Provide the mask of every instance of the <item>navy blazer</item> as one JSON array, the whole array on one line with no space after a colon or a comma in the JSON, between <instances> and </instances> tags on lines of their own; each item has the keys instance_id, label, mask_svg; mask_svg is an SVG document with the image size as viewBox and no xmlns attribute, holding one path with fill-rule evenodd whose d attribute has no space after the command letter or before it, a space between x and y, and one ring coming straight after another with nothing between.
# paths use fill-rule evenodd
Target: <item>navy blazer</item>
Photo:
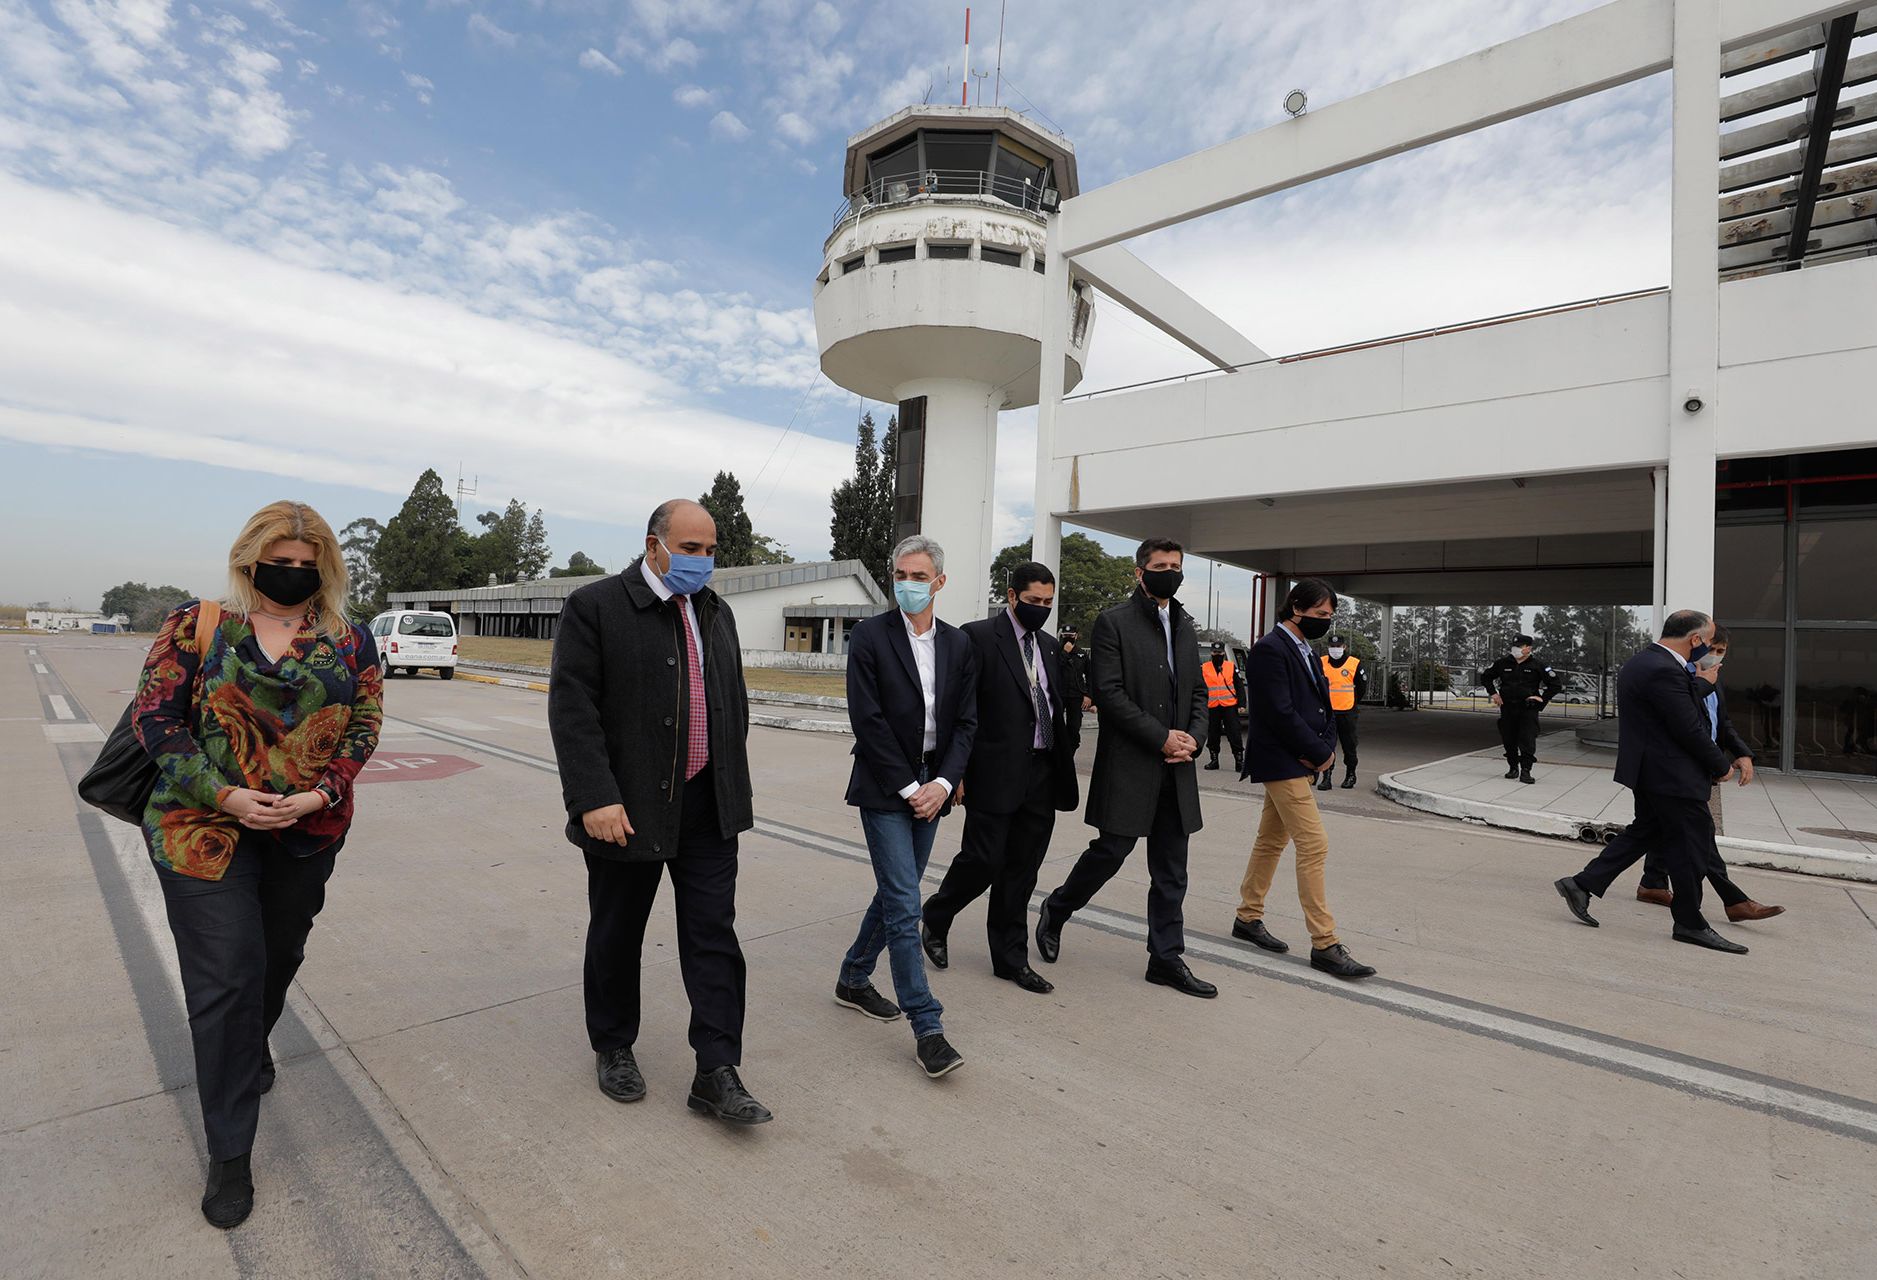
<instances>
[{"instance_id":1,"label":"navy blazer","mask_svg":"<svg viewBox=\"0 0 1877 1280\"><path fill-rule=\"evenodd\" d=\"M1684 662L1664 647L1652 643L1624 663L1617 681L1619 745L1614 779L1632 790L1706 801L1714 781L1726 775L1732 765L1714 741L1702 699L1710 687L1688 671Z\"/></svg>"},{"instance_id":2,"label":"navy blazer","mask_svg":"<svg viewBox=\"0 0 1877 1280\"><path fill-rule=\"evenodd\" d=\"M1013 814L1022 806L1029 788L1037 719L1027 669L1008 609L988 618L965 623L959 631L974 643L979 663L977 729L965 777L967 788L965 802L970 809L989 814ZM1052 803L1057 810L1073 810L1079 802L1079 783L1073 766L1077 739L1069 727L1065 706L1066 691L1059 661L1060 643L1050 632L1038 630L1034 649L1046 680L1052 727Z\"/></svg>"},{"instance_id":3,"label":"navy blazer","mask_svg":"<svg viewBox=\"0 0 1877 1280\"><path fill-rule=\"evenodd\" d=\"M907 784L919 781L923 755L924 697L903 614L896 608L863 620L852 631L849 644L846 684L849 720L855 734L854 762L846 795L848 805L890 811L905 811L906 801L898 794ZM973 644L956 628L935 618L935 706L937 766L931 776L945 778L954 788L962 781L976 734L978 661Z\"/></svg>"},{"instance_id":4,"label":"navy blazer","mask_svg":"<svg viewBox=\"0 0 1877 1280\"><path fill-rule=\"evenodd\" d=\"M1245 675L1250 711L1241 777L1259 783L1315 776L1303 760L1320 761L1335 754L1336 732L1328 685L1314 651L1307 662L1288 629L1280 624L1251 647Z\"/></svg>"}]
</instances>

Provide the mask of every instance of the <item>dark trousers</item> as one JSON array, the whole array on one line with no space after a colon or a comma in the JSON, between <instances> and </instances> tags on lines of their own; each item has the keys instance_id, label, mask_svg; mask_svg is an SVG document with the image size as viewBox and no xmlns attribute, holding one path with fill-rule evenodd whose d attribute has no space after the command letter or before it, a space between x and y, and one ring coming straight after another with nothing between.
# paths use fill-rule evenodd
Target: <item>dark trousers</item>
<instances>
[{"instance_id":1,"label":"dark trousers","mask_svg":"<svg viewBox=\"0 0 1877 1280\"><path fill-rule=\"evenodd\" d=\"M1539 710L1535 705L1521 702L1516 705L1509 701L1500 708L1498 727L1508 764L1530 769L1535 763Z\"/></svg>"},{"instance_id":2,"label":"dark trousers","mask_svg":"<svg viewBox=\"0 0 1877 1280\"><path fill-rule=\"evenodd\" d=\"M218 881L199 880L159 866L157 872L178 954L209 1158L220 1162L251 1152L258 1120L260 1074L267 1055L266 1038L284 1010L286 992L304 958L305 941L324 902L326 883L334 868L338 846L307 857L288 856L270 835L243 830L225 875Z\"/></svg>"},{"instance_id":3,"label":"dark trousers","mask_svg":"<svg viewBox=\"0 0 1877 1280\"><path fill-rule=\"evenodd\" d=\"M1574 877L1578 886L1600 898L1617 877L1651 850L1659 855L1673 890L1672 915L1677 926L1696 930L1708 927L1700 909L1703 877L1708 851L1713 848L1713 825L1706 801L1636 790L1634 797L1634 821Z\"/></svg>"},{"instance_id":4,"label":"dark trousers","mask_svg":"<svg viewBox=\"0 0 1877 1280\"><path fill-rule=\"evenodd\" d=\"M1207 749L1212 758L1217 758L1222 730L1231 750L1235 762L1242 761L1242 753L1239 708L1235 706L1225 707L1208 707Z\"/></svg>"},{"instance_id":5,"label":"dark trousers","mask_svg":"<svg viewBox=\"0 0 1877 1280\"><path fill-rule=\"evenodd\" d=\"M1731 879L1715 840L1710 839L1702 861L1702 873L1725 906L1734 906L1751 899ZM1659 850L1651 847L1645 855L1641 880L1641 887L1652 889L1670 888L1666 866ZM1710 817L1714 808L1710 803Z\"/></svg>"},{"instance_id":6,"label":"dark trousers","mask_svg":"<svg viewBox=\"0 0 1877 1280\"><path fill-rule=\"evenodd\" d=\"M1348 711L1333 712L1341 753L1347 770L1352 774L1358 762L1358 711L1352 709Z\"/></svg>"},{"instance_id":7,"label":"dark trousers","mask_svg":"<svg viewBox=\"0 0 1877 1280\"><path fill-rule=\"evenodd\" d=\"M1053 830L1056 814L1052 802L1053 764L1050 752L1037 750L1028 757L1030 776L1020 808L1008 813L989 813L967 803L960 851L953 860L939 888L923 906L925 924L936 936L946 937L957 915L981 894L989 891L985 928L994 973L1007 977L1028 966L1028 908Z\"/></svg>"},{"instance_id":8,"label":"dark trousers","mask_svg":"<svg viewBox=\"0 0 1877 1280\"><path fill-rule=\"evenodd\" d=\"M1155 815L1147 841L1147 862L1150 879L1148 906L1148 951L1153 958L1171 963L1183 953L1183 902L1187 885L1188 836L1183 827L1173 766L1161 766L1163 773ZM1083 907L1118 872L1140 837L1102 832L1077 860L1063 884L1045 900L1055 919L1061 921Z\"/></svg>"},{"instance_id":9,"label":"dark trousers","mask_svg":"<svg viewBox=\"0 0 1877 1280\"><path fill-rule=\"evenodd\" d=\"M662 875L668 870L673 884L680 972L692 1008L688 1038L701 1072L740 1064L747 970L734 927L738 841L721 835L709 767L683 785L680 836L676 854L667 861L624 862L587 855L590 918L585 950L584 987L587 1028L595 1052L632 1047L638 1038L641 1008L640 973L643 936Z\"/></svg>"}]
</instances>

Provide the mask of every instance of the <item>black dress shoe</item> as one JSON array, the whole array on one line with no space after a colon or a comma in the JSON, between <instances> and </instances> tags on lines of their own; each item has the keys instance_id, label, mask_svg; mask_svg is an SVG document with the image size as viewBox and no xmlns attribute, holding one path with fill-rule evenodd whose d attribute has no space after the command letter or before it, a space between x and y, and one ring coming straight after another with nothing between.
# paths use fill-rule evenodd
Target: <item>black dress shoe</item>
<instances>
[{"instance_id":1,"label":"black dress shoe","mask_svg":"<svg viewBox=\"0 0 1877 1280\"><path fill-rule=\"evenodd\" d=\"M1316 787L1317 790L1322 791L1330 790L1332 786L1332 779L1330 770L1325 770L1319 777Z\"/></svg>"},{"instance_id":2,"label":"black dress shoe","mask_svg":"<svg viewBox=\"0 0 1877 1280\"><path fill-rule=\"evenodd\" d=\"M699 1070L695 1075L686 1104L692 1110L737 1125L759 1125L773 1120L772 1113L750 1095L741 1082L735 1067L723 1066L707 1072Z\"/></svg>"},{"instance_id":3,"label":"black dress shoe","mask_svg":"<svg viewBox=\"0 0 1877 1280\"><path fill-rule=\"evenodd\" d=\"M920 925L920 940L925 953L935 968L942 970L948 968L948 948L946 935L934 933L922 919Z\"/></svg>"},{"instance_id":4,"label":"black dress shoe","mask_svg":"<svg viewBox=\"0 0 1877 1280\"><path fill-rule=\"evenodd\" d=\"M1035 930L1035 940L1039 956L1044 962L1055 963L1059 956L1061 922L1055 919L1047 900L1039 907L1037 924Z\"/></svg>"},{"instance_id":5,"label":"black dress shoe","mask_svg":"<svg viewBox=\"0 0 1877 1280\"><path fill-rule=\"evenodd\" d=\"M902 1015L902 1010L893 1002L887 999L869 982L852 987L837 983L834 994L835 1003L853 1009L872 1019L887 1022L898 1020Z\"/></svg>"},{"instance_id":6,"label":"black dress shoe","mask_svg":"<svg viewBox=\"0 0 1877 1280\"><path fill-rule=\"evenodd\" d=\"M1012 982L1024 990L1039 994L1048 994L1054 990L1053 984L1038 974L1031 966L1026 965L1019 970L995 973L998 978Z\"/></svg>"},{"instance_id":7,"label":"black dress shoe","mask_svg":"<svg viewBox=\"0 0 1877 1280\"><path fill-rule=\"evenodd\" d=\"M248 1218L252 1210L254 1194L250 1166L250 1155L245 1154L226 1161L211 1161L201 1208L204 1217L211 1225L225 1230L239 1225Z\"/></svg>"},{"instance_id":8,"label":"black dress shoe","mask_svg":"<svg viewBox=\"0 0 1877 1280\"><path fill-rule=\"evenodd\" d=\"M962 1056L951 1046L942 1033L933 1033L916 1039L916 1059L929 1078L937 1079L956 1070L964 1064Z\"/></svg>"},{"instance_id":9,"label":"black dress shoe","mask_svg":"<svg viewBox=\"0 0 1877 1280\"><path fill-rule=\"evenodd\" d=\"M264 1095L271 1091L276 1081L276 1069L269 1050L264 1050L264 1059L259 1078L259 1093Z\"/></svg>"},{"instance_id":10,"label":"black dress shoe","mask_svg":"<svg viewBox=\"0 0 1877 1280\"><path fill-rule=\"evenodd\" d=\"M1312 948L1309 965L1313 968L1346 979L1358 979L1373 976L1378 972L1374 967L1355 961L1343 944L1338 943L1323 949Z\"/></svg>"},{"instance_id":11,"label":"black dress shoe","mask_svg":"<svg viewBox=\"0 0 1877 1280\"><path fill-rule=\"evenodd\" d=\"M598 1082L601 1092L616 1101L626 1103L638 1101L646 1096L646 1084L630 1047L596 1052Z\"/></svg>"},{"instance_id":12,"label":"black dress shoe","mask_svg":"<svg viewBox=\"0 0 1877 1280\"><path fill-rule=\"evenodd\" d=\"M1166 962L1158 960L1150 960L1145 976L1149 983L1166 986L1195 997L1208 999L1216 997L1217 989L1215 985L1196 977L1183 961Z\"/></svg>"},{"instance_id":13,"label":"black dress shoe","mask_svg":"<svg viewBox=\"0 0 1877 1280\"><path fill-rule=\"evenodd\" d=\"M1676 926L1673 930L1673 938L1677 941L1731 954L1747 954L1749 950L1747 946L1733 942L1719 934L1710 927L1696 930Z\"/></svg>"},{"instance_id":14,"label":"black dress shoe","mask_svg":"<svg viewBox=\"0 0 1877 1280\"><path fill-rule=\"evenodd\" d=\"M1519 768L1515 764L1509 766L1505 774L1503 775L1505 779L1509 780L1517 778L1519 774Z\"/></svg>"},{"instance_id":15,"label":"black dress shoe","mask_svg":"<svg viewBox=\"0 0 1877 1280\"><path fill-rule=\"evenodd\" d=\"M1589 914L1590 895L1576 883L1573 877L1565 877L1554 882L1554 887L1564 899L1572 913L1580 922L1592 927L1599 927L1599 922Z\"/></svg>"},{"instance_id":16,"label":"black dress shoe","mask_svg":"<svg viewBox=\"0 0 1877 1280\"><path fill-rule=\"evenodd\" d=\"M1231 931L1234 938L1249 942L1263 949L1276 953L1286 953L1289 949L1288 944L1272 935L1261 920L1246 922L1235 918Z\"/></svg>"},{"instance_id":17,"label":"black dress shoe","mask_svg":"<svg viewBox=\"0 0 1877 1280\"><path fill-rule=\"evenodd\" d=\"M1203 767L1209 771L1218 770L1220 766L1218 758L1213 755Z\"/></svg>"},{"instance_id":18,"label":"black dress shoe","mask_svg":"<svg viewBox=\"0 0 1877 1280\"><path fill-rule=\"evenodd\" d=\"M1357 777L1356 773L1352 770L1348 771L1341 784L1341 789L1352 789L1356 786Z\"/></svg>"},{"instance_id":19,"label":"black dress shoe","mask_svg":"<svg viewBox=\"0 0 1877 1280\"><path fill-rule=\"evenodd\" d=\"M1535 780L1529 768L1520 769L1518 780L1524 784L1535 784Z\"/></svg>"}]
</instances>

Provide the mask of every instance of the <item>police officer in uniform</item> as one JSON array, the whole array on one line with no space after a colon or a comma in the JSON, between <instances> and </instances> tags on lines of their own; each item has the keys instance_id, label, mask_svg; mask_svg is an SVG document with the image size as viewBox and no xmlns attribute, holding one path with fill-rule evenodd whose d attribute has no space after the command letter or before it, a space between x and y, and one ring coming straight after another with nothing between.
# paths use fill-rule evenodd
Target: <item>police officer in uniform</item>
<instances>
[{"instance_id":1,"label":"police officer in uniform","mask_svg":"<svg viewBox=\"0 0 1877 1280\"><path fill-rule=\"evenodd\" d=\"M1240 678L1235 666L1227 656L1224 642L1214 640L1211 645L1210 661L1202 665L1201 672L1206 684L1208 699L1207 770L1219 770L1219 748L1222 729L1233 754L1235 771L1242 769L1242 751L1239 718L1242 699L1239 694Z\"/></svg>"},{"instance_id":2,"label":"police officer in uniform","mask_svg":"<svg viewBox=\"0 0 1877 1280\"><path fill-rule=\"evenodd\" d=\"M1070 734L1079 740L1084 711L1092 704L1088 691L1088 656L1080 645L1078 632L1073 627L1065 627L1059 633L1060 650L1059 663L1063 686L1063 698Z\"/></svg>"},{"instance_id":3,"label":"police officer in uniform","mask_svg":"<svg viewBox=\"0 0 1877 1280\"><path fill-rule=\"evenodd\" d=\"M1319 658L1330 692L1331 704L1346 773L1340 787L1351 790L1356 783L1357 747L1357 720L1360 703L1367 698L1367 678L1360 659L1349 652L1346 637L1332 634L1327 640L1327 653ZM1324 791L1331 789L1332 770L1324 770L1316 787Z\"/></svg>"},{"instance_id":4,"label":"police officer in uniform","mask_svg":"<svg viewBox=\"0 0 1877 1280\"><path fill-rule=\"evenodd\" d=\"M1535 782L1533 774L1539 713L1560 693L1563 681L1553 668L1533 655L1533 637L1521 634L1514 637L1510 653L1481 673L1481 682L1500 711L1498 726L1508 765L1505 777L1529 784Z\"/></svg>"}]
</instances>

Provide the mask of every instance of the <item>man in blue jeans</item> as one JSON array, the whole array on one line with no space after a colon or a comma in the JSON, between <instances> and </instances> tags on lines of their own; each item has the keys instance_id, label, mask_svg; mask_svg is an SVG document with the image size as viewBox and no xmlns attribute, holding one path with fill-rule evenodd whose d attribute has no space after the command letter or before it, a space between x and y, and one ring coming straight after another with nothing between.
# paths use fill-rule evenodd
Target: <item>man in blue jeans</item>
<instances>
[{"instance_id":1,"label":"man in blue jeans","mask_svg":"<svg viewBox=\"0 0 1877 1280\"><path fill-rule=\"evenodd\" d=\"M970 754L976 730L976 648L959 630L935 618L932 599L945 583L943 550L931 539L916 535L904 539L893 551L895 609L860 622L851 633L846 681L849 718L856 740L846 803L858 807L875 874L876 891L841 969L835 990L835 1002L882 1022L908 1016L916 1040L916 1058L928 1076L936 1079L962 1066L963 1059L942 1034L942 1006L928 988L919 931L922 909L921 881L938 828ZM898 1005L881 995L869 980L883 948L888 954Z\"/></svg>"}]
</instances>

